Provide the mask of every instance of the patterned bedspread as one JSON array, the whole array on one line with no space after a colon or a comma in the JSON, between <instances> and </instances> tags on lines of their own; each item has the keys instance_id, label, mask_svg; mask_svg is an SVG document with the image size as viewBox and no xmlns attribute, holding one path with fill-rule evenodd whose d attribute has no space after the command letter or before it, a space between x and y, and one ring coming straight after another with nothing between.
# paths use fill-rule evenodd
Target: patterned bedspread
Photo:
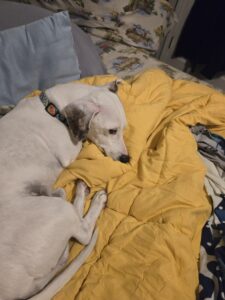
<instances>
[{"instance_id":1,"label":"patterned bedspread","mask_svg":"<svg viewBox=\"0 0 225 300\"><path fill-rule=\"evenodd\" d=\"M201 82L197 78L192 76L173 67L155 58L149 50L138 48L128 45L105 39L91 35L93 42L98 46L100 55L108 73L111 74L115 74L121 78L128 78L147 69L159 68L165 72L174 79L180 79L189 80L197 82Z\"/></svg>"}]
</instances>

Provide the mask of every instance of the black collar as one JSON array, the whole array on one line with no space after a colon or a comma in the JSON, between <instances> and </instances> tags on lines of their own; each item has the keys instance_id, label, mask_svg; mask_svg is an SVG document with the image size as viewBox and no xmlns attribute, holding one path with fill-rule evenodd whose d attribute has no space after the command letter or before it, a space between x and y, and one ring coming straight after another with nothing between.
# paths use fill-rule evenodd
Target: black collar
<instances>
[{"instance_id":1,"label":"black collar","mask_svg":"<svg viewBox=\"0 0 225 300\"><path fill-rule=\"evenodd\" d=\"M68 123L64 115L62 115L56 106L50 101L48 97L44 91L43 90L39 96L39 97L45 108L45 109L51 116L56 118L63 123L68 127Z\"/></svg>"}]
</instances>

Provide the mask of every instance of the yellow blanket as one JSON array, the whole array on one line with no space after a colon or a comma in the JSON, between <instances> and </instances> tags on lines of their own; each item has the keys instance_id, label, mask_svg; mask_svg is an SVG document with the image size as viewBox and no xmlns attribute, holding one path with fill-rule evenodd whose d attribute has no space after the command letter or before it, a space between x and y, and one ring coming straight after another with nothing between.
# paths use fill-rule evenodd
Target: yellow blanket
<instances>
[{"instance_id":1,"label":"yellow blanket","mask_svg":"<svg viewBox=\"0 0 225 300\"><path fill-rule=\"evenodd\" d=\"M104 156L95 145L86 143L77 160L64 170L56 182L56 186L65 188L69 199L73 198L76 178L82 178L91 188L91 195L98 190L106 187L108 195L107 206L98 220L99 236L95 249L87 261L68 284L55 296L54 300L132 300L173 300L177 299L188 300L195 299L198 286L198 263L201 229L209 216L211 208L204 190L205 167L197 152L197 146L188 126L198 123L209 125L213 131L225 136L225 96L207 87L186 81L172 80L163 71L155 70L145 72L120 85L118 94L124 106L128 121L125 137L127 147L132 159L130 164L126 165ZM89 84L100 85L113 80L115 76L99 76L80 80ZM74 258L83 247L76 243L72 245L70 259Z\"/></svg>"}]
</instances>

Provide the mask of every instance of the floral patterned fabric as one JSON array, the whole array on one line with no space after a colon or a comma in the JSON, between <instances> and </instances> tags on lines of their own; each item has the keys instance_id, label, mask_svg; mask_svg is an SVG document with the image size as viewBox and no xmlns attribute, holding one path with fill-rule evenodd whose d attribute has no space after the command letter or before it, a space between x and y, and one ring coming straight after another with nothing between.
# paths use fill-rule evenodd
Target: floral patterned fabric
<instances>
[{"instance_id":1,"label":"floral patterned fabric","mask_svg":"<svg viewBox=\"0 0 225 300\"><path fill-rule=\"evenodd\" d=\"M93 36L92 37L93 42L99 47L100 55L108 73L110 74L114 74L123 79L127 79L147 69L159 68L167 73L171 77L174 79L178 79L189 80L197 82L201 82L196 78L169 65L151 56L151 53L147 50L134 47L108 40Z\"/></svg>"},{"instance_id":2,"label":"floral patterned fabric","mask_svg":"<svg viewBox=\"0 0 225 300\"><path fill-rule=\"evenodd\" d=\"M26 1L19 1L23 2L42 5L47 8L55 11L64 10L68 10L77 24L86 28L91 34L108 39L134 46L150 50L154 54L158 51L162 38L167 34L174 24L176 18L172 7L167 0L71 0L50 0L52 1L46 0L30 0Z\"/></svg>"}]
</instances>

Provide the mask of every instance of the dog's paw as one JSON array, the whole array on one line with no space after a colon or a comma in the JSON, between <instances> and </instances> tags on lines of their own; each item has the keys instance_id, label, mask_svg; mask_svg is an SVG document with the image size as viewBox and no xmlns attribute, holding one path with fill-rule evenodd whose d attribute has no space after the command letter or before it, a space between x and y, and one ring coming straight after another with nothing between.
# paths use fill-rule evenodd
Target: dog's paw
<instances>
[{"instance_id":1,"label":"dog's paw","mask_svg":"<svg viewBox=\"0 0 225 300\"><path fill-rule=\"evenodd\" d=\"M98 203L103 207L101 208L105 207L107 200L107 194L105 190L100 190L102 191L98 191L94 196L93 201L97 202Z\"/></svg>"},{"instance_id":2,"label":"dog's paw","mask_svg":"<svg viewBox=\"0 0 225 300\"><path fill-rule=\"evenodd\" d=\"M90 190L86 183L83 181L79 179L77 182L76 189L76 193L80 193L85 195L86 198L89 194L90 192Z\"/></svg>"}]
</instances>

